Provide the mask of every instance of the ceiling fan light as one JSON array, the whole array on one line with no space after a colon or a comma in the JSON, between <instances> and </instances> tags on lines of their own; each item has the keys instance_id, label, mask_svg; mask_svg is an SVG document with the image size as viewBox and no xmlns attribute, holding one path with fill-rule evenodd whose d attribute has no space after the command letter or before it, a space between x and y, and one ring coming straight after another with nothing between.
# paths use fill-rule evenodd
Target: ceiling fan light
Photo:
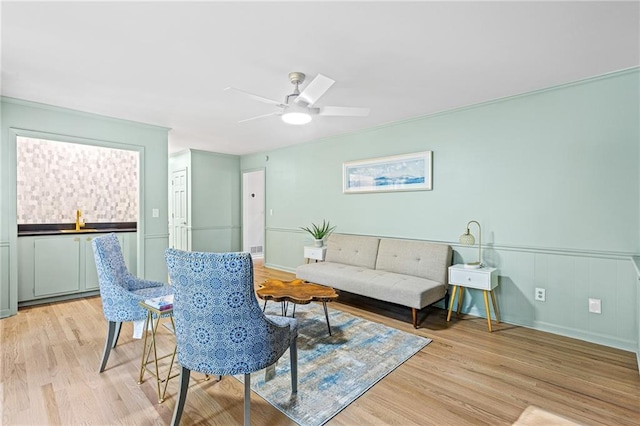
<instances>
[{"instance_id":1,"label":"ceiling fan light","mask_svg":"<svg viewBox=\"0 0 640 426\"><path fill-rule=\"evenodd\" d=\"M303 112L288 112L283 114L281 118L286 123L296 125L301 125L309 123L312 119L311 115Z\"/></svg>"}]
</instances>

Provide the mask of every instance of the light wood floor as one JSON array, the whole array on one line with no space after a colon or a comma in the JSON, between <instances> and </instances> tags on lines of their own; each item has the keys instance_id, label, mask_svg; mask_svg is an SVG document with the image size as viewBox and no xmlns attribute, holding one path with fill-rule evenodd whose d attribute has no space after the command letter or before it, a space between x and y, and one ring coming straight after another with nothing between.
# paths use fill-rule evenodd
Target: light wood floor
<instances>
[{"instance_id":1,"label":"light wood floor","mask_svg":"<svg viewBox=\"0 0 640 426\"><path fill-rule=\"evenodd\" d=\"M498 324L490 335L484 319L465 315L447 324L445 311L430 307L420 314L421 328L414 330L410 323L410 310L344 294L338 302L330 304L330 309L340 309L376 322L432 338L433 342L398 368L331 420L328 425L511 425L530 404L585 424L640 425L640 383L635 354L507 324ZM148 378L141 386L136 383L139 372L142 341L132 339L132 325L124 324L118 347L112 353L105 373L97 374L106 332L106 322L102 315L100 297L94 297L19 309L18 315L0 320L2 425L169 425L174 406L178 380L170 382L166 402L158 404L154 381ZM243 416L242 385L232 377L207 381L194 373L182 420L183 425L220 425L241 424ZM252 425L295 425L289 419L254 393L252 399ZM268 277L291 279L293 275L256 265L256 283ZM168 345L173 339L168 334L160 339Z\"/></svg>"}]
</instances>

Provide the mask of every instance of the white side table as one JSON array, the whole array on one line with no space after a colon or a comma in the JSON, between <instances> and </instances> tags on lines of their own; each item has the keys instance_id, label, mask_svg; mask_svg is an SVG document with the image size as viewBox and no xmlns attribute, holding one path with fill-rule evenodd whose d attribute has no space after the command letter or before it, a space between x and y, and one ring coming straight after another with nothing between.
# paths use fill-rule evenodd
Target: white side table
<instances>
[{"instance_id":1,"label":"white side table","mask_svg":"<svg viewBox=\"0 0 640 426\"><path fill-rule=\"evenodd\" d=\"M320 247L312 246L304 246L304 256L307 260L306 261L307 264L311 260L320 261L324 261L326 253L327 247L325 246Z\"/></svg>"},{"instance_id":2,"label":"white side table","mask_svg":"<svg viewBox=\"0 0 640 426\"><path fill-rule=\"evenodd\" d=\"M488 294L490 294L497 324L500 322L498 308L493 290L498 284L498 274L496 268L486 267L475 269L466 269L462 263L448 267L449 277L449 284L453 286L450 304L446 321L450 321L452 311L456 293L459 287L460 292L458 298L457 314L459 314L461 309L465 288L476 289L483 290L486 314L489 332L492 332L491 315L488 299Z\"/></svg>"}]
</instances>

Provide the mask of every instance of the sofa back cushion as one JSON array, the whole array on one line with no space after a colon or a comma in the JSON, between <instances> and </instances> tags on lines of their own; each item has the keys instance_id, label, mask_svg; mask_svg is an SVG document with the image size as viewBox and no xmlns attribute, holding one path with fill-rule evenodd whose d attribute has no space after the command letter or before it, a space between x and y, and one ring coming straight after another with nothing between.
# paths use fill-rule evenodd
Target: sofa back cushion
<instances>
[{"instance_id":1,"label":"sofa back cushion","mask_svg":"<svg viewBox=\"0 0 640 426\"><path fill-rule=\"evenodd\" d=\"M327 250L325 258L325 262L333 262L373 269L375 268L378 251L378 247L380 239L375 237L359 236L333 233L327 238Z\"/></svg>"},{"instance_id":2,"label":"sofa back cushion","mask_svg":"<svg viewBox=\"0 0 640 426\"><path fill-rule=\"evenodd\" d=\"M397 273L405 274L423 278L438 282L446 285L447 281L447 272L448 268L451 264L452 254L452 248L448 245L421 241L383 238L380 242L377 256L376 269Z\"/></svg>"}]
</instances>

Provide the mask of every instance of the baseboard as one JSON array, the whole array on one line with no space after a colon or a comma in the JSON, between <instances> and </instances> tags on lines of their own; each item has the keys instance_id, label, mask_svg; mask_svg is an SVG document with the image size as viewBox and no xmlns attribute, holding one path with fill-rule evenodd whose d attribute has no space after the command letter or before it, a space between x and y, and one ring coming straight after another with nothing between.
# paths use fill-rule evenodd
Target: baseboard
<instances>
[{"instance_id":1,"label":"baseboard","mask_svg":"<svg viewBox=\"0 0 640 426\"><path fill-rule=\"evenodd\" d=\"M596 333L588 333L568 327L564 327L535 320L531 323L523 323L513 319L501 315L501 322L546 332L606 346L631 352L637 353L639 365L640 369L640 353L634 341L621 339ZM471 309L463 310L462 313L479 317L486 318L485 311L474 306Z\"/></svg>"},{"instance_id":2,"label":"baseboard","mask_svg":"<svg viewBox=\"0 0 640 426\"><path fill-rule=\"evenodd\" d=\"M284 266L271 263L265 263L264 266L271 269L274 269L291 273L294 273L295 275L295 268L291 268Z\"/></svg>"},{"instance_id":3,"label":"baseboard","mask_svg":"<svg viewBox=\"0 0 640 426\"><path fill-rule=\"evenodd\" d=\"M25 301L18 302L18 308L49 303L51 303L73 299L95 296L100 294L99 290L86 291L88 292L77 293L66 295L56 296Z\"/></svg>"},{"instance_id":4,"label":"baseboard","mask_svg":"<svg viewBox=\"0 0 640 426\"><path fill-rule=\"evenodd\" d=\"M605 335L594 333L586 333L583 331L567 327L563 327L539 321L534 321L529 324L525 324L501 315L501 322L551 333L567 337L585 341L631 352L636 353L638 361L639 371L640 369L640 352L636 341L620 339ZM473 305L470 309L461 311L462 313L479 317L486 318L484 310ZM295 274L295 269L280 265L269 263L265 263L265 267ZM434 306L447 310L449 308L445 306L443 301L438 301Z\"/></svg>"},{"instance_id":5,"label":"baseboard","mask_svg":"<svg viewBox=\"0 0 640 426\"><path fill-rule=\"evenodd\" d=\"M16 314L9 309L2 309L4 310L0 310L0 319L1 319L9 317Z\"/></svg>"}]
</instances>

